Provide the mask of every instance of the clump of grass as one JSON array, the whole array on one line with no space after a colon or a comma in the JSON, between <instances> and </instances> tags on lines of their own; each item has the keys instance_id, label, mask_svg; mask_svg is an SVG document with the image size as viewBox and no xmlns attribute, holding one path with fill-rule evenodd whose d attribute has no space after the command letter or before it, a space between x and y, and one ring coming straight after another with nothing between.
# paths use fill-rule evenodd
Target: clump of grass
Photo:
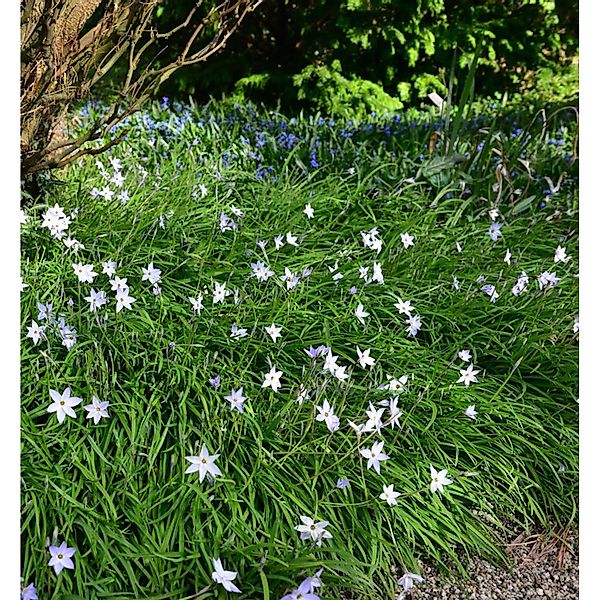
<instances>
[{"instance_id":1,"label":"clump of grass","mask_svg":"<svg viewBox=\"0 0 600 600\"><path fill-rule=\"evenodd\" d=\"M540 139L491 122L456 133L463 164L424 167L432 123L380 122L349 124L263 114L250 109L213 108L147 112L134 123L126 142L111 153L122 162L123 188L107 181L115 173L107 159L82 161L64 174L65 184L46 199L69 211L78 208L68 232L86 247L74 253L38 225L46 205L31 206L23 229L22 358L22 573L47 598L198 598L225 597L211 582L212 558L220 557L246 598L277 598L322 567L322 598L334 598L345 588L364 598L389 597L397 590L392 569L416 571L425 556L464 574L463 553L504 561L493 530L506 519L523 525L573 522L577 509L577 337L572 328L577 311L577 177L561 143L573 139L572 126L556 121ZM379 388L389 376L408 376L405 392L398 394L398 426L358 435L346 421L364 422L364 411L391 396ZM92 284L78 284L71 263L115 261L118 276L127 278L134 307L116 314L108 275L100 274ZM39 303L50 303L78 335L70 352L50 333L35 346L25 335ZM50 391L69 387L85 401L63 424L47 412ZM75 570L56 576L47 564L54 533L77 549ZM187 455L198 455L205 443L224 474L212 483L185 472ZM351 377L345 383L323 374L322 358L311 360L304 350L319 345L329 346ZM332 537L319 546L298 539L299 515L328 521ZM412 338L393 303L409 299L422 320L422 329ZM358 451L382 439L389 457L375 474ZM458 382L461 349L471 350L479 381L468 386ZM93 396L110 401L110 417L95 424L82 412ZM430 492L430 465L446 470L453 481L442 494ZM328 399L342 423L331 433L314 408ZM85 300L91 288L106 290L111 303L94 314ZM221 231L218 218L233 205L244 213L234 230ZM308 267L313 271L290 292L279 278L286 267L299 274ZM384 284L364 283L357 270L381 262ZM158 296L140 275L149 262L162 271ZM364 247L360 234L376 227L383 242L381 254ZM263 260L277 275L263 283L252 277L251 263ZM281 391L261 387L272 364L283 373ZM244 386L245 412L232 411L224 396ZM487 234L492 207L498 209L502 236L494 243ZM370 348L377 365L363 370L357 363L356 347ZM213 282L223 283L232 293L223 304L212 304ZM298 248L288 244L276 251L272 238L289 232L298 236ZM555 270L559 285L540 291L537 276ZM528 289L517 297L510 291L523 270L531 277ZM394 507L379 499L383 484L401 492ZM561 188L545 195L547 180L565 171ZM480 275L500 293L494 304L481 289ZM195 315L188 298L204 293L204 310ZM359 301L370 314L363 326L353 313ZM556 246L567 247L568 263L553 262ZM283 335L274 343L264 331L275 322ZM232 339L232 324L249 329L247 338ZM403 246L401 233L414 235L414 247ZM463 414L469 405L477 406L476 421ZM296 400L303 386L312 394L301 403ZM311 220L302 212L307 202L315 209ZM222 382L218 391L208 382L218 374ZM114 196L90 195L109 186ZM128 191L127 203L116 199L121 188ZM336 486L340 477L351 482L343 490ZM501 169L513 157L513 170ZM256 244L269 239L265 252Z\"/></svg>"}]
</instances>

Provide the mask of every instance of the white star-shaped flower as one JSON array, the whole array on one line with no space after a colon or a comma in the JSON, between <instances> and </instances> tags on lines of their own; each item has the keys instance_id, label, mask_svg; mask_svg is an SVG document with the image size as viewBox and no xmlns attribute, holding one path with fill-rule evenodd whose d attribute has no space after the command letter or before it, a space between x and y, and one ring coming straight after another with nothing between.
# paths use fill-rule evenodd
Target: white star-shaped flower
<instances>
[{"instance_id":1,"label":"white star-shaped flower","mask_svg":"<svg viewBox=\"0 0 600 600\"><path fill-rule=\"evenodd\" d=\"M84 409L88 411L86 418L89 419L93 419L95 424L98 424L103 417L108 419L109 415L107 410L109 406L109 401L100 401L96 396L92 396L92 404L84 406Z\"/></svg>"},{"instance_id":2,"label":"white star-shaped flower","mask_svg":"<svg viewBox=\"0 0 600 600\"><path fill-rule=\"evenodd\" d=\"M393 484L388 486L384 485L382 494L380 494L379 498L386 501L390 506L397 505L397 501L396 499L401 493L394 491L394 487Z\"/></svg>"},{"instance_id":3,"label":"white star-shaped flower","mask_svg":"<svg viewBox=\"0 0 600 600\"><path fill-rule=\"evenodd\" d=\"M262 384L262 388L271 387L276 393L281 386L280 379L283 373L282 371L277 371L275 366L273 366L268 373L264 374L264 380Z\"/></svg>"},{"instance_id":4,"label":"white star-shaped flower","mask_svg":"<svg viewBox=\"0 0 600 600\"><path fill-rule=\"evenodd\" d=\"M200 483L201 483L207 475L210 482L214 477L222 475L221 471L215 464L216 460L221 454L209 455L206 445L204 443L199 456L186 456L185 458L192 464L186 469L185 473L199 472Z\"/></svg>"},{"instance_id":5,"label":"white star-shaped flower","mask_svg":"<svg viewBox=\"0 0 600 600\"><path fill-rule=\"evenodd\" d=\"M56 391L52 389L49 390L53 403L47 408L47 412L56 412L59 423L62 423L67 415L75 419L76 414L72 407L76 406L82 402L82 399L77 397L71 397L71 390L68 386L61 395Z\"/></svg>"},{"instance_id":6,"label":"white star-shaped flower","mask_svg":"<svg viewBox=\"0 0 600 600\"><path fill-rule=\"evenodd\" d=\"M218 559L213 559L214 572L211 574L213 581L222 585L227 592L241 593L241 590L232 582L237 576L237 572L223 570L220 558Z\"/></svg>"},{"instance_id":7,"label":"white star-shaped flower","mask_svg":"<svg viewBox=\"0 0 600 600\"><path fill-rule=\"evenodd\" d=\"M384 445L384 441L380 441L373 444L373 445L370 449L366 448L361 449L360 452L363 457L368 459L367 469L373 468L379 475L380 471L380 462L389 459L389 456L385 455L382 451Z\"/></svg>"},{"instance_id":8,"label":"white star-shaped flower","mask_svg":"<svg viewBox=\"0 0 600 600\"><path fill-rule=\"evenodd\" d=\"M403 301L399 298L398 301L393 307L397 308L400 314L405 314L410 317L412 312L415 308L411 305L410 301Z\"/></svg>"},{"instance_id":9,"label":"white star-shaped flower","mask_svg":"<svg viewBox=\"0 0 600 600\"><path fill-rule=\"evenodd\" d=\"M414 236L411 235L407 233L403 233L402 235L401 233L401 241L404 246L405 249L407 249L411 246L414 246Z\"/></svg>"},{"instance_id":10,"label":"white star-shaped flower","mask_svg":"<svg viewBox=\"0 0 600 600\"><path fill-rule=\"evenodd\" d=\"M124 290L118 290L116 294L116 313L120 312L123 308L127 308L128 310L132 310L132 303L136 301L136 298L129 296L129 290L128 289Z\"/></svg>"},{"instance_id":11,"label":"white star-shaped flower","mask_svg":"<svg viewBox=\"0 0 600 600\"><path fill-rule=\"evenodd\" d=\"M559 245L556 250L555 252L554 261L555 263L559 262L566 263L568 262L569 258L566 253L566 248L562 247Z\"/></svg>"},{"instance_id":12,"label":"white star-shaped flower","mask_svg":"<svg viewBox=\"0 0 600 600\"><path fill-rule=\"evenodd\" d=\"M356 349L358 357L358 361L362 368L366 369L367 367L371 367L375 365L375 361L370 355L370 349L366 349L363 353L357 345Z\"/></svg>"},{"instance_id":13,"label":"white star-shaped flower","mask_svg":"<svg viewBox=\"0 0 600 600\"><path fill-rule=\"evenodd\" d=\"M160 282L161 276L161 270L155 268L152 262L148 264L147 268L142 268L142 281L148 281L153 284Z\"/></svg>"},{"instance_id":14,"label":"white star-shaped flower","mask_svg":"<svg viewBox=\"0 0 600 600\"><path fill-rule=\"evenodd\" d=\"M446 477L448 470L444 469L438 472L430 465L431 482L430 487L431 492L433 493L438 490L442 493L444 492L443 486L453 483L453 480L451 480Z\"/></svg>"},{"instance_id":15,"label":"white star-shaped flower","mask_svg":"<svg viewBox=\"0 0 600 600\"><path fill-rule=\"evenodd\" d=\"M243 414L244 410L243 403L248 399L243 396L243 386L236 391L233 389L231 389L231 393L229 396L225 396L225 399L229 401L232 409L236 409Z\"/></svg>"},{"instance_id":16,"label":"white star-shaped flower","mask_svg":"<svg viewBox=\"0 0 600 600\"><path fill-rule=\"evenodd\" d=\"M277 327L274 323L270 326L265 328L266 333L272 338L273 342L276 342L279 337L283 337L281 335L282 327Z\"/></svg>"},{"instance_id":17,"label":"white star-shaped flower","mask_svg":"<svg viewBox=\"0 0 600 600\"><path fill-rule=\"evenodd\" d=\"M355 311L355 315L358 319L364 326L365 323L365 318L370 316L370 313L366 312L362 303L359 303Z\"/></svg>"},{"instance_id":18,"label":"white star-shaped flower","mask_svg":"<svg viewBox=\"0 0 600 600\"><path fill-rule=\"evenodd\" d=\"M470 383L474 383L479 382L475 375L476 375L481 371L474 369L473 364L469 364L468 368L460 370L461 375L457 381L457 383L465 382L465 386L469 386Z\"/></svg>"},{"instance_id":19,"label":"white star-shaped flower","mask_svg":"<svg viewBox=\"0 0 600 600\"><path fill-rule=\"evenodd\" d=\"M458 352L458 357L463 361L468 362L470 361L472 357L471 352L470 350L462 350Z\"/></svg>"},{"instance_id":20,"label":"white star-shaped flower","mask_svg":"<svg viewBox=\"0 0 600 600\"><path fill-rule=\"evenodd\" d=\"M469 405L467 409L465 410L464 414L468 417L474 420L476 420L477 413L475 409L475 405Z\"/></svg>"},{"instance_id":21,"label":"white star-shaped flower","mask_svg":"<svg viewBox=\"0 0 600 600\"><path fill-rule=\"evenodd\" d=\"M88 264L84 265L81 263L74 264L73 262L72 266L75 273L80 283L92 283L95 276L97 276L97 273L93 271L94 267L93 264Z\"/></svg>"},{"instance_id":22,"label":"white star-shaped flower","mask_svg":"<svg viewBox=\"0 0 600 600\"><path fill-rule=\"evenodd\" d=\"M330 406L329 402L325 399L322 406L317 406L316 408L319 413L316 417L316 421L325 421L326 424L330 432L334 432L339 429L340 422L338 417L334 413L334 409L333 405Z\"/></svg>"},{"instance_id":23,"label":"white star-shaped flower","mask_svg":"<svg viewBox=\"0 0 600 600\"><path fill-rule=\"evenodd\" d=\"M323 539L330 539L334 536L329 532L325 528L331 524L327 521L315 522L312 518L301 515L300 519L303 523L294 527L294 529L300 533L300 539L303 540L310 539L315 542L320 547Z\"/></svg>"}]
</instances>

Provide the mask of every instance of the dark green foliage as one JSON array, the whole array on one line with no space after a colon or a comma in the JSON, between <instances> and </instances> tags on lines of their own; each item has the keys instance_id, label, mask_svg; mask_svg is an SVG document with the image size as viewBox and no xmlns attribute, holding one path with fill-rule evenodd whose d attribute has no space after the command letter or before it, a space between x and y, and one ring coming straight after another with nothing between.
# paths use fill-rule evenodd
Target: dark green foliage
<instances>
[{"instance_id":1,"label":"dark green foliage","mask_svg":"<svg viewBox=\"0 0 600 600\"><path fill-rule=\"evenodd\" d=\"M477 74L477 91L486 95L507 91L517 91L527 86L529 74L540 69L553 72L577 52L578 9L576 3L547 0L343 0L310 0L301 3L289 0L267 0L246 21L221 54L209 63L183 70L162 91L172 97L191 94L199 98L242 90L246 98L272 105L279 103L288 107L317 107L333 114L358 116L369 111L384 112L397 109L400 102L415 102L434 90L444 96L453 50L458 47L458 77L463 76L479 39L483 46ZM158 22L163 27L178 20L190 2L168 0ZM179 42L175 36L169 40L173 53Z\"/></svg>"}]
</instances>

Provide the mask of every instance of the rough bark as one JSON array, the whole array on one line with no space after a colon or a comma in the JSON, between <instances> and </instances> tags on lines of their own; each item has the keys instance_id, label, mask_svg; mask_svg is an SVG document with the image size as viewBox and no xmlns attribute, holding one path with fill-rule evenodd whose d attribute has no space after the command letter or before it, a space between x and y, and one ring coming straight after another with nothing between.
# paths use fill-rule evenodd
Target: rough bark
<instances>
[{"instance_id":1,"label":"rough bark","mask_svg":"<svg viewBox=\"0 0 600 600\"><path fill-rule=\"evenodd\" d=\"M263 0L220 0L191 2L190 14L171 32L157 32L152 25L152 17L161 0L21 0L21 160L23 177L43 170L59 168L83 155L97 152L87 142L105 137L105 146L110 146L111 140L106 137L113 126L137 110L156 88L181 67L206 60L222 49L248 12L259 6ZM127 65L126 75L116 101L102 118L90 125L88 131L75 138L67 138L64 116L76 101L90 97L91 89L120 61ZM161 47L176 30L180 36L183 29L187 31L188 42L178 57L171 63L158 67L152 67Z\"/></svg>"}]
</instances>

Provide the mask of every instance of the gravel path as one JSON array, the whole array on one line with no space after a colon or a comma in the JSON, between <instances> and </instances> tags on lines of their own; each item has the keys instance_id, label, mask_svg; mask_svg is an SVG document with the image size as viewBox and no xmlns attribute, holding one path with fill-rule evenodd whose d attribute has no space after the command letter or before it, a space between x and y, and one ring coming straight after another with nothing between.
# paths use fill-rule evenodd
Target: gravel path
<instances>
[{"instance_id":1,"label":"gravel path","mask_svg":"<svg viewBox=\"0 0 600 600\"><path fill-rule=\"evenodd\" d=\"M437 576L434 569L426 566L421 574L425 580L406 594L406 600L514 600L528 598L551 598L555 600L577 600L579 592L578 551L578 532L572 531L561 536L565 542L539 534L530 536L520 535L507 547L515 569L509 571L496 567L481 559L473 559L469 570L470 580L451 578L443 579Z\"/></svg>"},{"instance_id":2,"label":"gravel path","mask_svg":"<svg viewBox=\"0 0 600 600\"><path fill-rule=\"evenodd\" d=\"M432 565L424 565L421 574L423 581L404 594L404 600L513 600L534 599L577 600L579 596L579 561L578 532L573 530L563 532L558 536L535 534L527 536L524 534L514 535L512 540L507 543L507 552L513 564L511 571L495 566L480 558L472 558L469 570L470 579L442 577ZM342 594L342 600L359 600L358 596L351 594Z\"/></svg>"}]
</instances>

